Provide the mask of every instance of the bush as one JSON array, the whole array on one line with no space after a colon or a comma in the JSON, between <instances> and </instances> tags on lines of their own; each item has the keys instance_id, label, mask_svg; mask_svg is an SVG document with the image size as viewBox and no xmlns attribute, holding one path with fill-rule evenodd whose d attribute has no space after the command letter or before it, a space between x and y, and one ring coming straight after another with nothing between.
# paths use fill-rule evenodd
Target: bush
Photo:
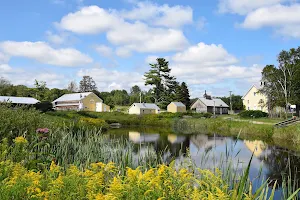
<instances>
[{"instance_id":1,"label":"bush","mask_svg":"<svg viewBox=\"0 0 300 200\"><path fill-rule=\"evenodd\" d=\"M42 112L53 111L53 107L52 103L47 101L42 101L44 102L40 102L34 105L34 107L38 110Z\"/></svg>"},{"instance_id":2,"label":"bush","mask_svg":"<svg viewBox=\"0 0 300 200\"><path fill-rule=\"evenodd\" d=\"M268 113L263 112L258 110L246 110L248 111L244 111L240 113L239 112L239 116L243 118L259 118L268 117Z\"/></svg>"}]
</instances>

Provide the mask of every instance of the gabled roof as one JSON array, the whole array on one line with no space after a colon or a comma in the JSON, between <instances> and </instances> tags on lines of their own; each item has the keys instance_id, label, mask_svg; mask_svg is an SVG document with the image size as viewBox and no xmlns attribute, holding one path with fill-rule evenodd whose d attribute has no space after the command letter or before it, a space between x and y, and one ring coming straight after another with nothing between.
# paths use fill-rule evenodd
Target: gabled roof
<instances>
[{"instance_id":1,"label":"gabled roof","mask_svg":"<svg viewBox=\"0 0 300 200\"><path fill-rule=\"evenodd\" d=\"M79 101L83 99L89 95L93 93L91 92L86 92L82 93L78 93L66 94L60 97L54 101L53 100L53 104L55 102L72 101Z\"/></svg>"},{"instance_id":2,"label":"gabled roof","mask_svg":"<svg viewBox=\"0 0 300 200\"><path fill-rule=\"evenodd\" d=\"M222 100L217 98L209 99L203 98L199 98L200 101L207 106L212 107L230 107Z\"/></svg>"},{"instance_id":3,"label":"gabled roof","mask_svg":"<svg viewBox=\"0 0 300 200\"><path fill-rule=\"evenodd\" d=\"M130 108L134 106L137 107L138 107L142 109L151 109L160 110L160 109L156 104L148 103L133 103Z\"/></svg>"},{"instance_id":4,"label":"gabled roof","mask_svg":"<svg viewBox=\"0 0 300 200\"><path fill-rule=\"evenodd\" d=\"M256 84L252 85L252 86L242 98L243 100L249 92L250 92L253 87L254 87L258 90L262 88L263 87Z\"/></svg>"},{"instance_id":5,"label":"gabled roof","mask_svg":"<svg viewBox=\"0 0 300 200\"><path fill-rule=\"evenodd\" d=\"M41 102L36 99L31 97L21 97L5 96L0 96L0 102L5 102L17 104L35 104L39 102Z\"/></svg>"},{"instance_id":6,"label":"gabled roof","mask_svg":"<svg viewBox=\"0 0 300 200\"><path fill-rule=\"evenodd\" d=\"M174 104L178 107L187 107L181 102L172 102L169 104Z\"/></svg>"}]
</instances>

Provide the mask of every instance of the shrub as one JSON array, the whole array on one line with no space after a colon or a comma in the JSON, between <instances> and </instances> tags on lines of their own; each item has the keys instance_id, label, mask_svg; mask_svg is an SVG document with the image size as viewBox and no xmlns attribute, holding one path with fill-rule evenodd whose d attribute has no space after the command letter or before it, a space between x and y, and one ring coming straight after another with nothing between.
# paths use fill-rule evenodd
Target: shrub
<instances>
[{"instance_id":1,"label":"shrub","mask_svg":"<svg viewBox=\"0 0 300 200\"><path fill-rule=\"evenodd\" d=\"M244 111L240 113L239 112L239 116L243 118L259 118L268 117L268 113L263 112L258 110L246 110L248 111Z\"/></svg>"},{"instance_id":2,"label":"shrub","mask_svg":"<svg viewBox=\"0 0 300 200\"><path fill-rule=\"evenodd\" d=\"M53 107L52 103L47 101L42 101L44 102L40 102L34 105L34 107L38 110L42 112L53 111Z\"/></svg>"}]
</instances>

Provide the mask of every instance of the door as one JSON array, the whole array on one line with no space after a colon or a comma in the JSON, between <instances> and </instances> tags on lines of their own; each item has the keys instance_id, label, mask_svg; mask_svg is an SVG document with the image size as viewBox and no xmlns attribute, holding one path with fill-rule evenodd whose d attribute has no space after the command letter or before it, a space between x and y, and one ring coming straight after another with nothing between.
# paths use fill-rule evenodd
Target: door
<instances>
[{"instance_id":1,"label":"door","mask_svg":"<svg viewBox=\"0 0 300 200\"><path fill-rule=\"evenodd\" d=\"M96 112L102 112L102 103L96 103Z\"/></svg>"}]
</instances>

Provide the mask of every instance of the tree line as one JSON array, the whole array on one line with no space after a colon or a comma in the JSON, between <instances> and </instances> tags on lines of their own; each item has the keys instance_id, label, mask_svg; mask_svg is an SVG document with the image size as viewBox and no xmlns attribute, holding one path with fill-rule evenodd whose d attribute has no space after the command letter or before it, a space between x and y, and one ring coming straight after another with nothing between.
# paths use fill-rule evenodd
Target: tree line
<instances>
[{"instance_id":1,"label":"tree line","mask_svg":"<svg viewBox=\"0 0 300 200\"><path fill-rule=\"evenodd\" d=\"M131 88L129 92L125 90L113 90L109 92L99 91L95 82L91 76L84 76L78 85L75 81L71 81L66 89L51 88L53 89L48 88L46 82L35 80L34 87L32 88L22 85L14 85L6 79L0 77L0 95L3 96L32 97L42 101L46 101L51 102L65 94L77 92L93 92L102 99L103 99L105 103L113 107L116 105L123 106L128 106L135 102L156 103L163 108L166 108L169 103L173 101L180 101L189 107L191 102L188 87L185 82L179 83L174 76L171 76L171 70L169 67L169 62L162 58L158 58L154 64L150 64L151 68L148 72L145 73L145 86L149 85L153 88L143 91L140 87L136 85Z\"/></svg>"}]
</instances>

